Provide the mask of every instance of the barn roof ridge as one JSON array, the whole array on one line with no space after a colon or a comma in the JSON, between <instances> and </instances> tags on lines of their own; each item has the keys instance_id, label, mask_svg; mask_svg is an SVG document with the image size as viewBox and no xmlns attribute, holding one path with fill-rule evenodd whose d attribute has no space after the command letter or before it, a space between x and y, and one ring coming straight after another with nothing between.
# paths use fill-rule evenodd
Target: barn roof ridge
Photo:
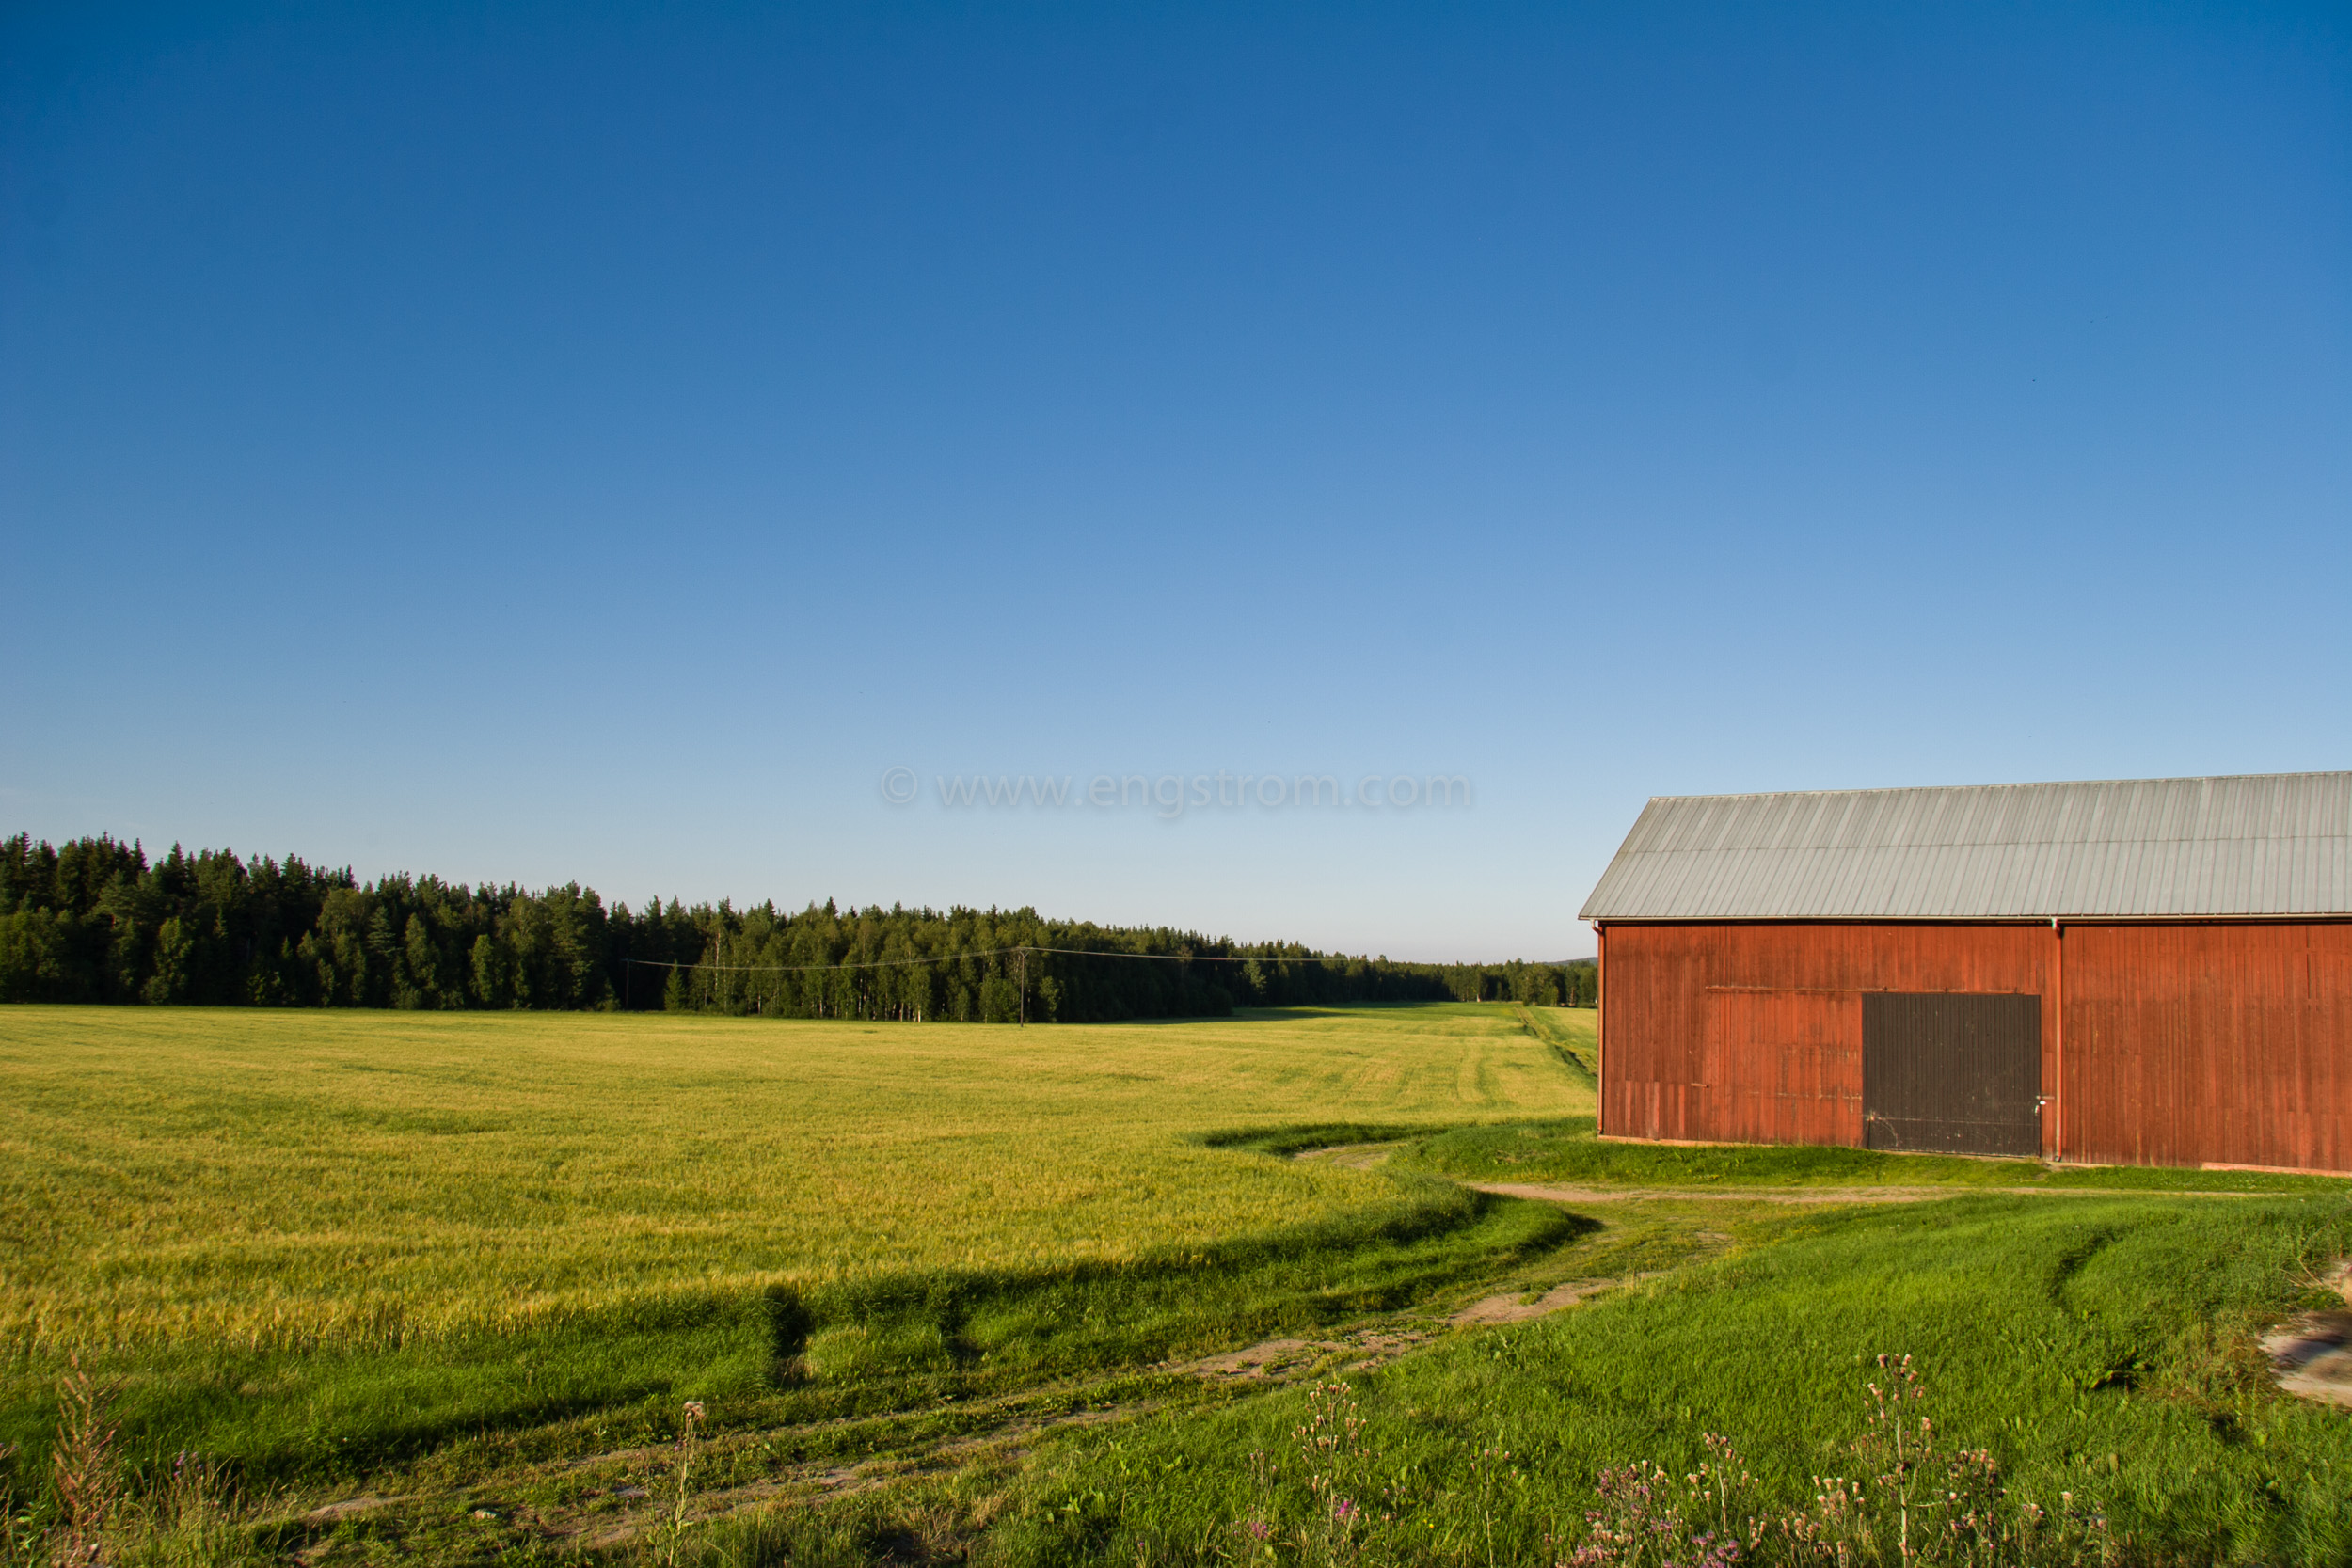
<instances>
[{"instance_id":1,"label":"barn roof ridge","mask_svg":"<svg viewBox=\"0 0 2352 1568\"><path fill-rule=\"evenodd\" d=\"M1581 912L1584 919L1873 919L2241 916L2352 914L2352 770L2291 773L1652 797Z\"/></svg>"},{"instance_id":2,"label":"barn roof ridge","mask_svg":"<svg viewBox=\"0 0 2352 1568\"><path fill-rule=\"evenodd\" d=\"M1807 797L1851 797L1915 792L1947 794L2137 784L2170 784L2233 782L2243 780L2276 781L2352 778L2352 769L2312 769L2293 772L2198 775L1987 783L1967 784L1899 784L1772 791L1739 791L1700 794L1656 795L1646 798L1652 801L1726 800Z\"/></svg>"}]
</instances>

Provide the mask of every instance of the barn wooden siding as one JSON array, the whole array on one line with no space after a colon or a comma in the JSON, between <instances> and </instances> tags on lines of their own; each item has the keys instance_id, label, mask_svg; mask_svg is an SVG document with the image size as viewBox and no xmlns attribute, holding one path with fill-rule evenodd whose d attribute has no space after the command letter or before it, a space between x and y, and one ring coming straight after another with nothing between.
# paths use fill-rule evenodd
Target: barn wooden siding
<instances>
[{"instance_id":1,"label":"barn wooden siding","mask_svg":"<svg viewBox=\"0 0 2352 1568\"><path fill-rule=\"evenodd\" d=\"M2046 927L2008 925L1905 925L1806 923L1640 925L1612 923L1606 926L1600 1128L1609 1134L1676 1140L1863 1145L1861 995L1866 990L2044 993L2052 939ZM2053 1030L2044 1008L2044 1082L2050 1077Z\"/></svg>"},{"instance_id":2,"label":"barn wooden siding","mask_svg":"<svg viewBox=\"0 0 2352 1568\"><path fill-rule=\"evenodd\" d=\"M2064 1132L2068 1157L2094 1162L2159 1164L2233 1164L2352 1172L2352 923L2322 923L2066 926Z\"/></svg>"},{"instance_id":3,"label":"barn wooden siding","mask_svg":"<svg viewBox=\"0 0 2352 1568\"><path fill-rule=\"evenodd\" d=\"M2167 1164L2229 1164L2352 1171L2352 923L2066 924L2060 932L2044 924L1813 922L1609 924L1604 930L1601 1130L1610 1135L1702 1141L1862 1145L1862 995L1868 991L2009 993L2042 997L2042 1151L2085 1162Z\"/></svg>"}]
</instances>

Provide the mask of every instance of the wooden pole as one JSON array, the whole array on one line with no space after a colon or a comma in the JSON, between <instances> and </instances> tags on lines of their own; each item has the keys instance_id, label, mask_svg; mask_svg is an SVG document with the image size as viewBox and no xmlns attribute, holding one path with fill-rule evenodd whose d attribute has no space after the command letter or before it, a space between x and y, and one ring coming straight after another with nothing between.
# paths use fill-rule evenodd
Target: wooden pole
<instances>
[{"instance_id":1,"label":"wooden pole","mask_svg":"<svg viewBox=\"0 0 2352 1568\"><path fill-rule=\"evenodd\" d=\"M2065 1038L2064 946L2062 923L2054 915L2051 922L2053 940L2052 989L2053 1002L2054 1074L2056 1081L2050 1087L2053 1101L2052 1121L2053 1160L2061 1163L2066 1158Z\"/></svg>"}]
</instances>

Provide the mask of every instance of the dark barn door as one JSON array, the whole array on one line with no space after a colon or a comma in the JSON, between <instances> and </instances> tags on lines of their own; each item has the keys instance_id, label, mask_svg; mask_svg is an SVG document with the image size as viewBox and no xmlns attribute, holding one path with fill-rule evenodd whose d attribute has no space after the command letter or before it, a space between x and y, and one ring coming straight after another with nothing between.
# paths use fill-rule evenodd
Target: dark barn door
<instances>
[{"instance_id":1,"label":"dark barn door","mask_svg":"<svg viewBox=\"0 0 2352 1568\"><path fill-rule=\"evenodd\" d=\"M1865 993L1863 1000L1863 1089L1866 1147L1875 1149L2032 1156L2040 1153L2040 997L2029 995Z\"/></svg>"}]
</instances>

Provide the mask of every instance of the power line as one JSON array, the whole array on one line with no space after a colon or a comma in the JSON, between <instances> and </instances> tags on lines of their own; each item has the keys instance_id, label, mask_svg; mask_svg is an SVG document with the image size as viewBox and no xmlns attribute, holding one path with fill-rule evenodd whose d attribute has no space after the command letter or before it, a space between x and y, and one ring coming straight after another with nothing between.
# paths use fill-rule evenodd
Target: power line
<instances>
[{"instance_id":1,"label":"power line","mask_svg":"<svg viewBox=\"0 0 2352 1568\"><path fill-rule=\"evenodd\" d=\"M1370 960L1352 960L1344 957L1284 955L1204 955L1130 953L1100 950L1063 949L1052 947L1031 946L1026 951L1074 956L1121 958L1184 962L1335 962Z\"/></svg>"},{"instance_id":2,"label":"power line","mask_svg":"<svg viewBox=\"0 0 2352 1568\"><path fill-rule=\"evenodd\" d=\"M1068 949L1025 944L1018 946L910 958L805 965L737 965L632 958L626 963L668 969L735 973L803 973L843 970L862 970L981 958L1030 953L1179 962L1267 962L1319 963L1352 961L1317 956L1279 955L1219 955L1136 953L1108 950Z\"/></svg>"},{"instance_id":3,"label":"power line","mask_svg":"<svg viewBox=\"0 0 2352 1568\"><path fill-rule=\"evenodd\" d=\"M1009 948L914 958L851 962L799 965L736 965L634 958L625 960L629 964L672 969L736 973L794 973L892 967L998 956L1017 950Z\"/></svg>"}]
</instances>

